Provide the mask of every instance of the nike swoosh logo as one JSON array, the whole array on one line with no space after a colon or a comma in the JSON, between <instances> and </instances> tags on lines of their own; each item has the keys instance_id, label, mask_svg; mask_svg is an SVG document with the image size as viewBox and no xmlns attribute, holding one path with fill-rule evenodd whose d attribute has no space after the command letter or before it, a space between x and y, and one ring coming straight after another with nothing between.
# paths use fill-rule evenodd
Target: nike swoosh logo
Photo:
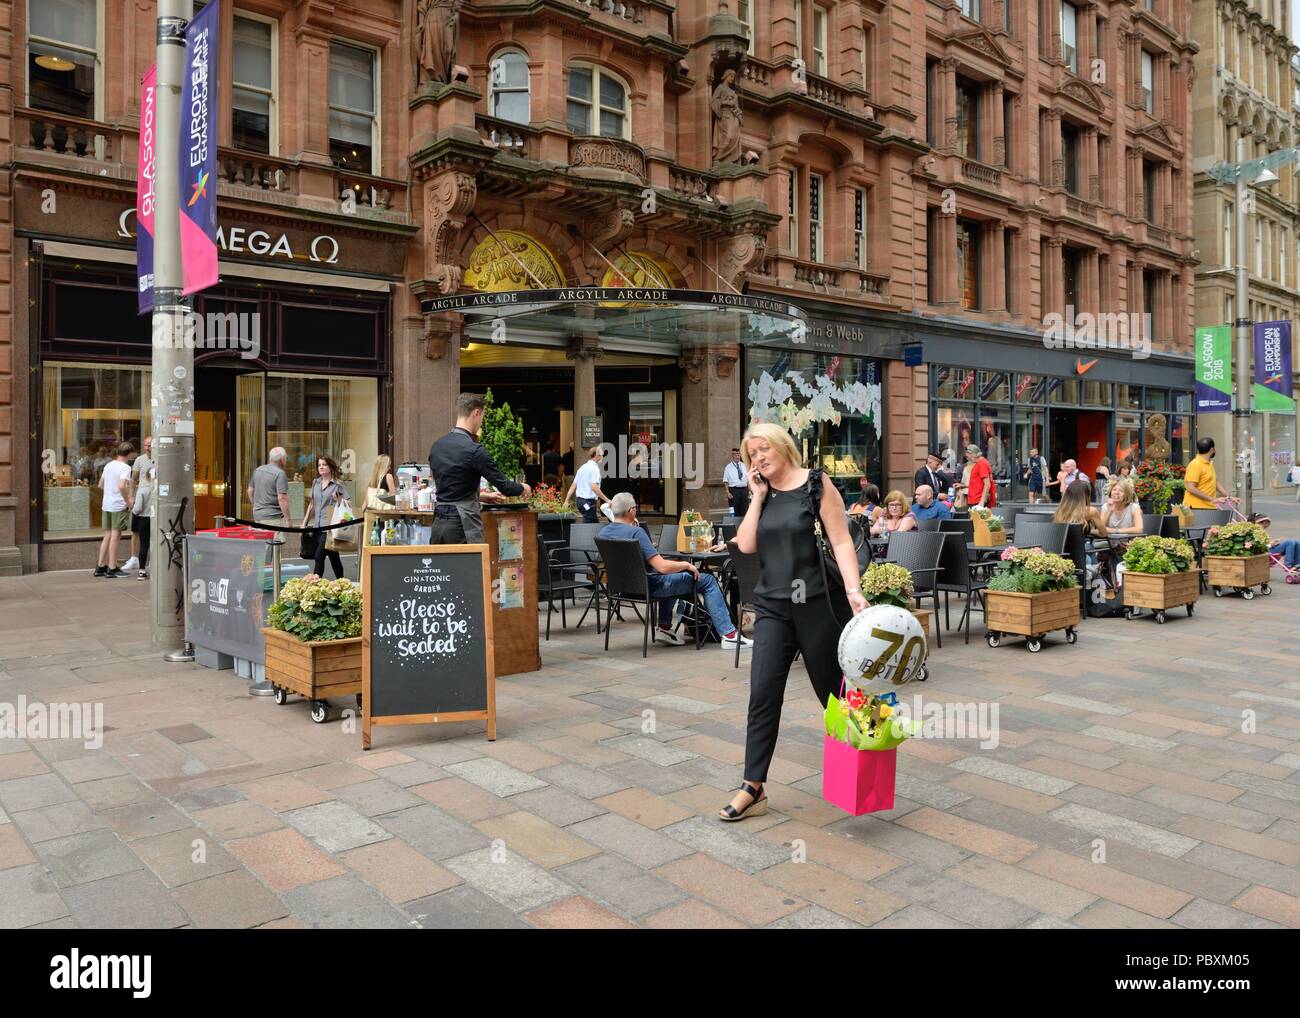
<instances>
[{"instance_id":1,"label":"nike swoosh logo","mask_svg":"<svg viewBox=\"0 0 1300 1018\"><path fill-rule=\"evenodd\" d=\"M1077 374L1082 375L1091 369L1098 362L1097 358L1084 364L1081 359L1076 358L1076 370Z\"/></svg>"}]
</instances>

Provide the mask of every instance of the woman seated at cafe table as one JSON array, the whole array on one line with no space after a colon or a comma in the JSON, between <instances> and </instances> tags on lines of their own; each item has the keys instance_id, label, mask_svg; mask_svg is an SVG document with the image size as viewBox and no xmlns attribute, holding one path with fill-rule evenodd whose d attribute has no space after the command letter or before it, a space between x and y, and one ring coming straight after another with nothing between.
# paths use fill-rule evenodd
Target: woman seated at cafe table
<instances>
[{"instance_id":1,"label":"woman seated at cafe table","mask_svg":"<svg viewBox=\"0 0 1300 1018\"><path fill-rule=\"evenodd\" d=\"M917 525L916 517L910 512L906 498L900 490L893 490L886 496L883 513L871 527L871 535L875 537L886 536L894 533L914 530Z\"/></svg>"},{"instance_id":2,"label":"woman seated at cafe table","mask_svg":"<svg viewBox=\"0 0 1300 1018\"><path fill-rule=\"evenodd\" d=\"M1107 491L1107 500L1102 509L1102 518L1110 535L1130 535L1137 536L1143 534L1143 513L1138 504L1133 482L1124 477L1116 477L1110 481Z\"/></svg>"},{"instance_id":3,"label":"woman seated at cafe table","mask_svg":"<svg viewBox=\"0 0 1300 1018\"><path fill-rule=\"evenodd\" d=\"M864 477L861 483L861 492L858 500L854 502L849 511L850 516L866 516L870 523L874 524L883 514L883 510L879 504L880 498L879 488Z\"/></svg>"},{"instance_id":4,"label":"woman seated at cafe table","mask_svg":"<svg viewBox=\"0 0 1300 1018\"><path fill-rule=\"evenodd\" d=\"M1085 480L1076 480L1066 488L1059 506L1052 518L1053 522L1070 524L1075 523L1083 524L1085 534L1104 537L1108 535L1108 529L1097 507L1091 504L1091 484Z\"/></svg>"}]
</instances>

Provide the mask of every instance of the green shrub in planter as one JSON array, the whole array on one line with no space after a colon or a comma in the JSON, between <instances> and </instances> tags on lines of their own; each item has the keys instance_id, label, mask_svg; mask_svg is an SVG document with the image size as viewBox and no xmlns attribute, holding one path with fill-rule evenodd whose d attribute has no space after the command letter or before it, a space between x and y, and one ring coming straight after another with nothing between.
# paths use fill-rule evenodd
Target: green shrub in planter
<instances>
[{"instance_id":1,"label":"green shrub in planter","mask_svg":"<svg viewBox=\"0 0 1300 1018\"><path fill-rule=\"evenodd\" d=\"M1126 569L1147 574L1165 574L1189 570L1194 559L1194 550L1189 542L1180 539L1145 536L1131 541L1125 553L1124 562Z\"/></svg>"},{"instance_id":2,"label":"green shrub in planter","mask_svg":"<svg viewBox=\"0 0 1300 1018\"><path fill-rule=\"evenodd\" d=\"M338 640L361 636L362 596L360 590L346 579L326 580L313 574L306 577L291 580L282 587L278 598L269 609L268 623L270 627L290 634L305 642Z\"/></svg>"}]
</instances>

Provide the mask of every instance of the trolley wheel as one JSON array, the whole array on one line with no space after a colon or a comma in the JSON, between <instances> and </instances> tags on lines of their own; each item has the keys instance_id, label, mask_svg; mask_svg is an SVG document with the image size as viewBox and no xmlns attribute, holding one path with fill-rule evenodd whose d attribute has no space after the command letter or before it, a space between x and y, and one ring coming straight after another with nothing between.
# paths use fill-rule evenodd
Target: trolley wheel
<instances>
[{"instance_id":1,"label":"trolley wheel","mask_svg":"<svg viewBox=\"0 0 1300 1018\"><path fill-rule=\"evenodd\" d=\"M1127 620L1131 620L1137 616L1137 610L1132 607L1126 607L1124 610L1124 618Z\"/></svg>"},{"instance_id":2,"label":"trolley wheel","mask_svg":"<svg viewBox=\"0 0 1300 1018\"><path fill-rule=\"evenodd\" d=\"M1195 607L1194 603L1189 603L1186 605L1187 615L1190 617L1194 615L1194 609Z\"/></svg>"},{"instance_id":3,"label":"trolley wheel","mask_svg":"<svg viewBox=\"0 0 1300 1018\"><path fill-rule=\"evenodd\" d=\"M1246 600L1253 600L1255 596L1255 592L1253 588L1247 587L1245 588L1241 588L1241 595Z\"/></svg>"},{"instance_id":4,"label":"trolley wheel","mask_svg":"<svg viewBox=\"0 0 1300 1018\"><path fill-rule=\"evenodd\" d=\"M1268 583L1263 583L1260 588L1260 593L1266 596L1271 595L1271 585Z\"/></svg>"},{"instance_id":5,"label":"trolley wheel","mask_svg":"<svg viewBox=\"0 0 1300 1018\"><path fill-rule=\"evenodd\" d=\"M997 632L988 632L986 635L986 642L990 648L996 648L1000 646L1001 638L1001 634Z\"/></svg>"},{"instance_id":6,"label":"trolley wheel","mask_svg":"<svg viewBox=\"0 0 1300 1018\"><path fill-rule=\"evenodd\" d=\"M1156 610L1154 613L1154 617L1157 624L1165 625L1166 617L1164 610Z\"/></svg>"},{"instance_id":7,"label":"trolley wheel","mask_svg":"<svg viewBox=\"0 0 1300 1018\"><path fill-rule=\"evenodd\" d=\"M360 711L363 707L363 699L361 693L357 693L355 696L355 700L357 708Z\"/></svg>"},{"instance_id":8,"label":"trolley wheel","mask_svg":"<svg viewBox=\"0 0 1300 1018\"><path fill-rule=\"evenodd\" d=\"M1078 635L1076 631L1073 627L1066 628L1066 642L1071 645L1077 643Z\"/></svg>"},{"instance_id":9,"label":"trolley wheel","mask_svg":"<svg viewBox=\"0 0 1300 1018\"><path fill-rule=\"evenodd\" d=\"M1031 653L1037 653L1041 651L1043 645L1040 637L1029 637L1026 642L1026 646Z\"/></svg>"},{"instance_id":10,"label":"trolley wheel","mask_svg":"<svg viewBox=\"0 0 1300 1018\"><path fill-rule=\"evenodd\" d=\"M311 703L310 713L313 721L318 724L323 723L327 720L329 706L326 700L313 700Z\"/></svg>"},{"instance_id":11,"label":"trolley wheel","mask_svg":"<svg viewBox=\"0 0 1300 1018\"><path fill-rule=\"evenodd\" d=\"M1215 597L1220 599L1223 595L1223 591L1221 587L1216 585L1212 588Z\"/></svg>"},{"instance_id":12,"label":"trolley wheel","mask_svg":"<svg viewBox=\"0 0 1300 1018\"><path fill-rule=\"evenodd\" d=\"M919 670L916 677L916 681L923 682L927 681L929 677L928 666L923 664Z\"/></svg>"},{"instance_id":13,"label":"trolley wheel","mask_svg":"<svg viewBox=\"0 0 1300 1018\"><path fill-rule=\"evenodd\" d=\"M288 694L287 690L283 687L275 685L273 694L274 702L278 705L284 705L287 701Z\"/></svg>"},{"instance_id":14,"label":"trolley wheel","mask_svg":"<svg viewBox=\"0 0 1300 1018\"><path fill-rule=\"evenodd\" d=\"M1288 585L1300 584L1300 575L1288 574L1285 581Z\"/></svg>"}]
</instances>

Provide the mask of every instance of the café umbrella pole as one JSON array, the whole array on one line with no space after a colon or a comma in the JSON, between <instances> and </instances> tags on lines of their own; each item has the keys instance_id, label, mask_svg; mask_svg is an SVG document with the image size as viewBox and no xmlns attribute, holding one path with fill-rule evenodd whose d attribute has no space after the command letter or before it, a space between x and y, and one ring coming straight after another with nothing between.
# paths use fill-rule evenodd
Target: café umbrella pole
<instances>
[{"instance_id":1,"label":"caf\u00e9 umbrella pole","mask_svg":"<svg viewBox=\"0 0 1300 1018\"><path fill-rule=\"evenodd\" d=\"M180 230L180 107L185 58L185 30L192 13L192 0L158 0L156 46L157 86L157 116L154 286L152 324L151 420L157 471L152 545L158 552L150 572L151 644L169 661L193 661L193 648L186 642L184 626L185 584L185 535L194 532L193 480L194 476L193 350L184 340L189 307L182 295L183 281Z\"/></svg>"}]
</instances>

